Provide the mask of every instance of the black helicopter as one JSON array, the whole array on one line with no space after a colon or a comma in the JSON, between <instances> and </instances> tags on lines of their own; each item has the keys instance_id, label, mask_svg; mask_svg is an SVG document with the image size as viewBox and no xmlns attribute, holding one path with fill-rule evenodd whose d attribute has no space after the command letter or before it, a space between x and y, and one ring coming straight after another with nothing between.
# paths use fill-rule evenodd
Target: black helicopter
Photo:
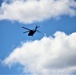
<instances>
[{"instance_id":1,"label":"black helicopter","mask_svg":"<svg viewBox=\"0 0 76 75\"><path fill-rule=\"evenodd\" d=\"M23 28L27 30L29 30L22 33L27 33L28 31L28 36L33 36L35 32L39 32L39 33L41 32L36 29L40 27L41 26L36 26L35 29L32 30L25 27L21 27Z\"/></svg>"}]
</instances>

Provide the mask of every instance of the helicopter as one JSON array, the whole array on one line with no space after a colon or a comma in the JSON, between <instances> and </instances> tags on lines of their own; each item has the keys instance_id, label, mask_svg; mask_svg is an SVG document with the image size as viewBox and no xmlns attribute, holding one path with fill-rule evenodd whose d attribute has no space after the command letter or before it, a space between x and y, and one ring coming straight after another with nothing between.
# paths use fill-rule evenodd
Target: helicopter
<instances>
[{"instance_id":1,"label":"helicopter","mask_svg":"<svg viewBox=\"0 0 76 75\"><path fill-rule=\"evenodd\" d=\"M24 27L21 28L23 28L27 30L29 30L22 33L27 33L28 31L28 36L33 36L35 32L39 32L39 33L41 32L36 29L40 27L41 26L36 26L35 29L32 30L28 28Z\"/></svg>"}]
</instances>

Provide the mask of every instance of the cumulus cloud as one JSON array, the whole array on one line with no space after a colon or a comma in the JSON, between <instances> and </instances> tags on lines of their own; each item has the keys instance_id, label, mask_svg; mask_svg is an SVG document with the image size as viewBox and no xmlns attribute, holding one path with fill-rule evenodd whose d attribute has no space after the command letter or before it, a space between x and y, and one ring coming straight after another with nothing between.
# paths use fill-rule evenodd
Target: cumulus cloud
<instances>
[{"instance_id":1,"label":"cumulus cloud","mask_svg":"<svg viewBox=\"0 0 76 75\"><path fill-rule=\"evenodd\" d=\"M76 8L75 10L76 6L76 1L74 0L5 0L7 1L3 2L0 8L0 20L6 19L7 20L11 20L18 21L23 23L27 23L25 24L30 23L37 22L52 18L61 17L59 16L64 15L75 16L76 14Z\"/></svg>"},{"instance_id":2,"label":"cumulus cloud","mask_svg":"<svg viewBox=\"0 0 76 75\"><path fill-rule=\"evenodd\" d=\"M27 72L29 72L34 75L34 74L37 75L41 75L39 74L43 75L56 74L63 75L61 74L65 75L64 74L70 75L72 73L76 72L76 33L71 33L73 34L68 35L63 32L62 32L59 31L55 33L53 38L52 36L49 37L44 37L40 40L28 41L22 44L22 46L18 47L11 52L9 56L4 59L3 63L9 66L11 66L15 64L16 63L18 63L22 65L23 67L24 65L24 70L25 74Z\"/></svg>"}]
</instances>

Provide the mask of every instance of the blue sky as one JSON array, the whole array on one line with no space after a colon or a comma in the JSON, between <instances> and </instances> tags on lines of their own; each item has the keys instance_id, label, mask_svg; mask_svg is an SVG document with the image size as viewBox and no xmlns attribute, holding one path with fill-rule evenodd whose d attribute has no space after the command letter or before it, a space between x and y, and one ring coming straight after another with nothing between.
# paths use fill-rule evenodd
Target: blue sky
<instances>
[{"instance_id":1,"label":"blue sky","mask_svg":"<svg viewBox=\"0 0 76 75\"><path fill-rule=\"evenodd\" d=\"M23 67L25 66L21 64L18 63L15 63L16 64L11 66L11 68L8 67L8 65L4 65L4 64L2 64L3 60L5 60L5 58L9 58L9 55L11 54L11 52L13 52L17 47L21 47L23 45L20 43L23 42L26 43L26 41L30 41L31 40L31 41L40 40L46 35L46 37L49 37L50 35L52 38L57 31L64 32L65 34L69 35L73 33L76 33L76 9L73 9L75 11L75 15L72 16L70 16L68 14L66 15L66 13L63 14L63 13L59 15L58 13L58 17L56 17L55 18L53 16L51 16L49 14L50 18L47 17L47 18L43 17L41 21L39 21L38 19L36 19L36 22L34 22L33 20L30 21L30 20L25 22L24 20L21 19L19 19L18 20L14 18L13 19L8 17L9 16L9 14L7 14L7 17L5 18L5 16L3 16L3 18L0 17L0 37L1 39L0 39L0 60L1 60L1 64L0 64L0 74L2 75L3 74L4 75L4 74L21 74L22 75L22 74L29 75L30 72L30 75L31 75L30 71L29 72L26 70L27 72L25 73L23 71L24 68ZM22 26L24 26L31 29L34 29L36 25L40 26L40 28L38 30L41 31L41 33L38 33L36 32L33 37L27 35L27 33L26 34L23 34L24 31L26 31L26 30L22 29ZM75 6L71 6L73 7L76 8L76 2L74 0ZM0 5L2 5L2 2L3 0L0 0ZM3 15L0 13L0 16ZM10 6L14 3L10 4ZM70 0L67 0L67 1L70 1ZM3 6L0 6L0 8ZM0 11L2 11L1 8ZM26 20L27 18L24 18ZM6 10L8 12L8 10ZM26 74L28 72L28 74ZM75 64L76 67L76 64ZM61 11L63 11L61 10ZM66 11L66 12L68 12ZM11 63L9 62L9 63ZM76 72L76 70L75 71ZM12 1L12 0L11 0ZM15 2L15 1L14 1ZM25 5L26 6L26 5ZM7 8L8 9L8 8ZM10 9L9 10L10 10ZM13 9L14 10L14 9ZM4 10L5 11L5 10ZM64 11L65 12L65 11ZM16 12L17 13L17 12ZM56 13L56 12L55 13ZM6 14L5 14L6 15ZM72 15L72 14L71 14ZM27 16L28 17L28 16ZM52 18L53 17L53 18ZM37 20L38 20L38 21ZM75 40L76 41L76 40ZM43 44L44 44L44 43ZM76 48L75 48L76 49ZM75 62L76 63L76 62Z\"/></svg>"}]
</instances>

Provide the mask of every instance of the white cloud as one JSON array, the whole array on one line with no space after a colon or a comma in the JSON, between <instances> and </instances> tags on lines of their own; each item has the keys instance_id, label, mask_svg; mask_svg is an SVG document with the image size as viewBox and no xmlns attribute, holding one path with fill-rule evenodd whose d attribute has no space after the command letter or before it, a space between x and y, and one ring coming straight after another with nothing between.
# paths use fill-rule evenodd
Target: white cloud
<instances>
[{"instance_id":1,"label":"white cloud","mask_svg":"<svg viewBox=\"0 0 76 75\"><path fill-rule=\"evenodd\" d=\"M51 18L61 17L59 16L64 15L75 16L76 15L76 11L75 7L76 9L76 4L75 0L8 0L5 2L3 2L1 7L0 8L0 20L6 19L9 20L13 20L18 21L24 23L32 23L37 21L41 21ZM9 1L9 3L6 2Z\"/></svg>"},{"instance_id":2,"label":"white cloud","mask_svg":"<svg viewBox=\"0 0 76 75\"><path fill-rule=\"evenodd\" d=\"M76 72L76 33L73 33L69 35L67 35L63 32L58 31L58 33L57 31L54 35L54 37L44 37L40 40L30 41L28 41L22 44L22 46L15 49L13 51L8 57L5 58L3 62L7 65L10 66L14 65L16 63L20 63L23 67L24 65L24 71L26 74L26 70L32 74L38 75L39 74L43 75L56 74L62 75L63 73L63 75L66 74L68 75L74 72Z\"/></svg>"}]
</instances>

